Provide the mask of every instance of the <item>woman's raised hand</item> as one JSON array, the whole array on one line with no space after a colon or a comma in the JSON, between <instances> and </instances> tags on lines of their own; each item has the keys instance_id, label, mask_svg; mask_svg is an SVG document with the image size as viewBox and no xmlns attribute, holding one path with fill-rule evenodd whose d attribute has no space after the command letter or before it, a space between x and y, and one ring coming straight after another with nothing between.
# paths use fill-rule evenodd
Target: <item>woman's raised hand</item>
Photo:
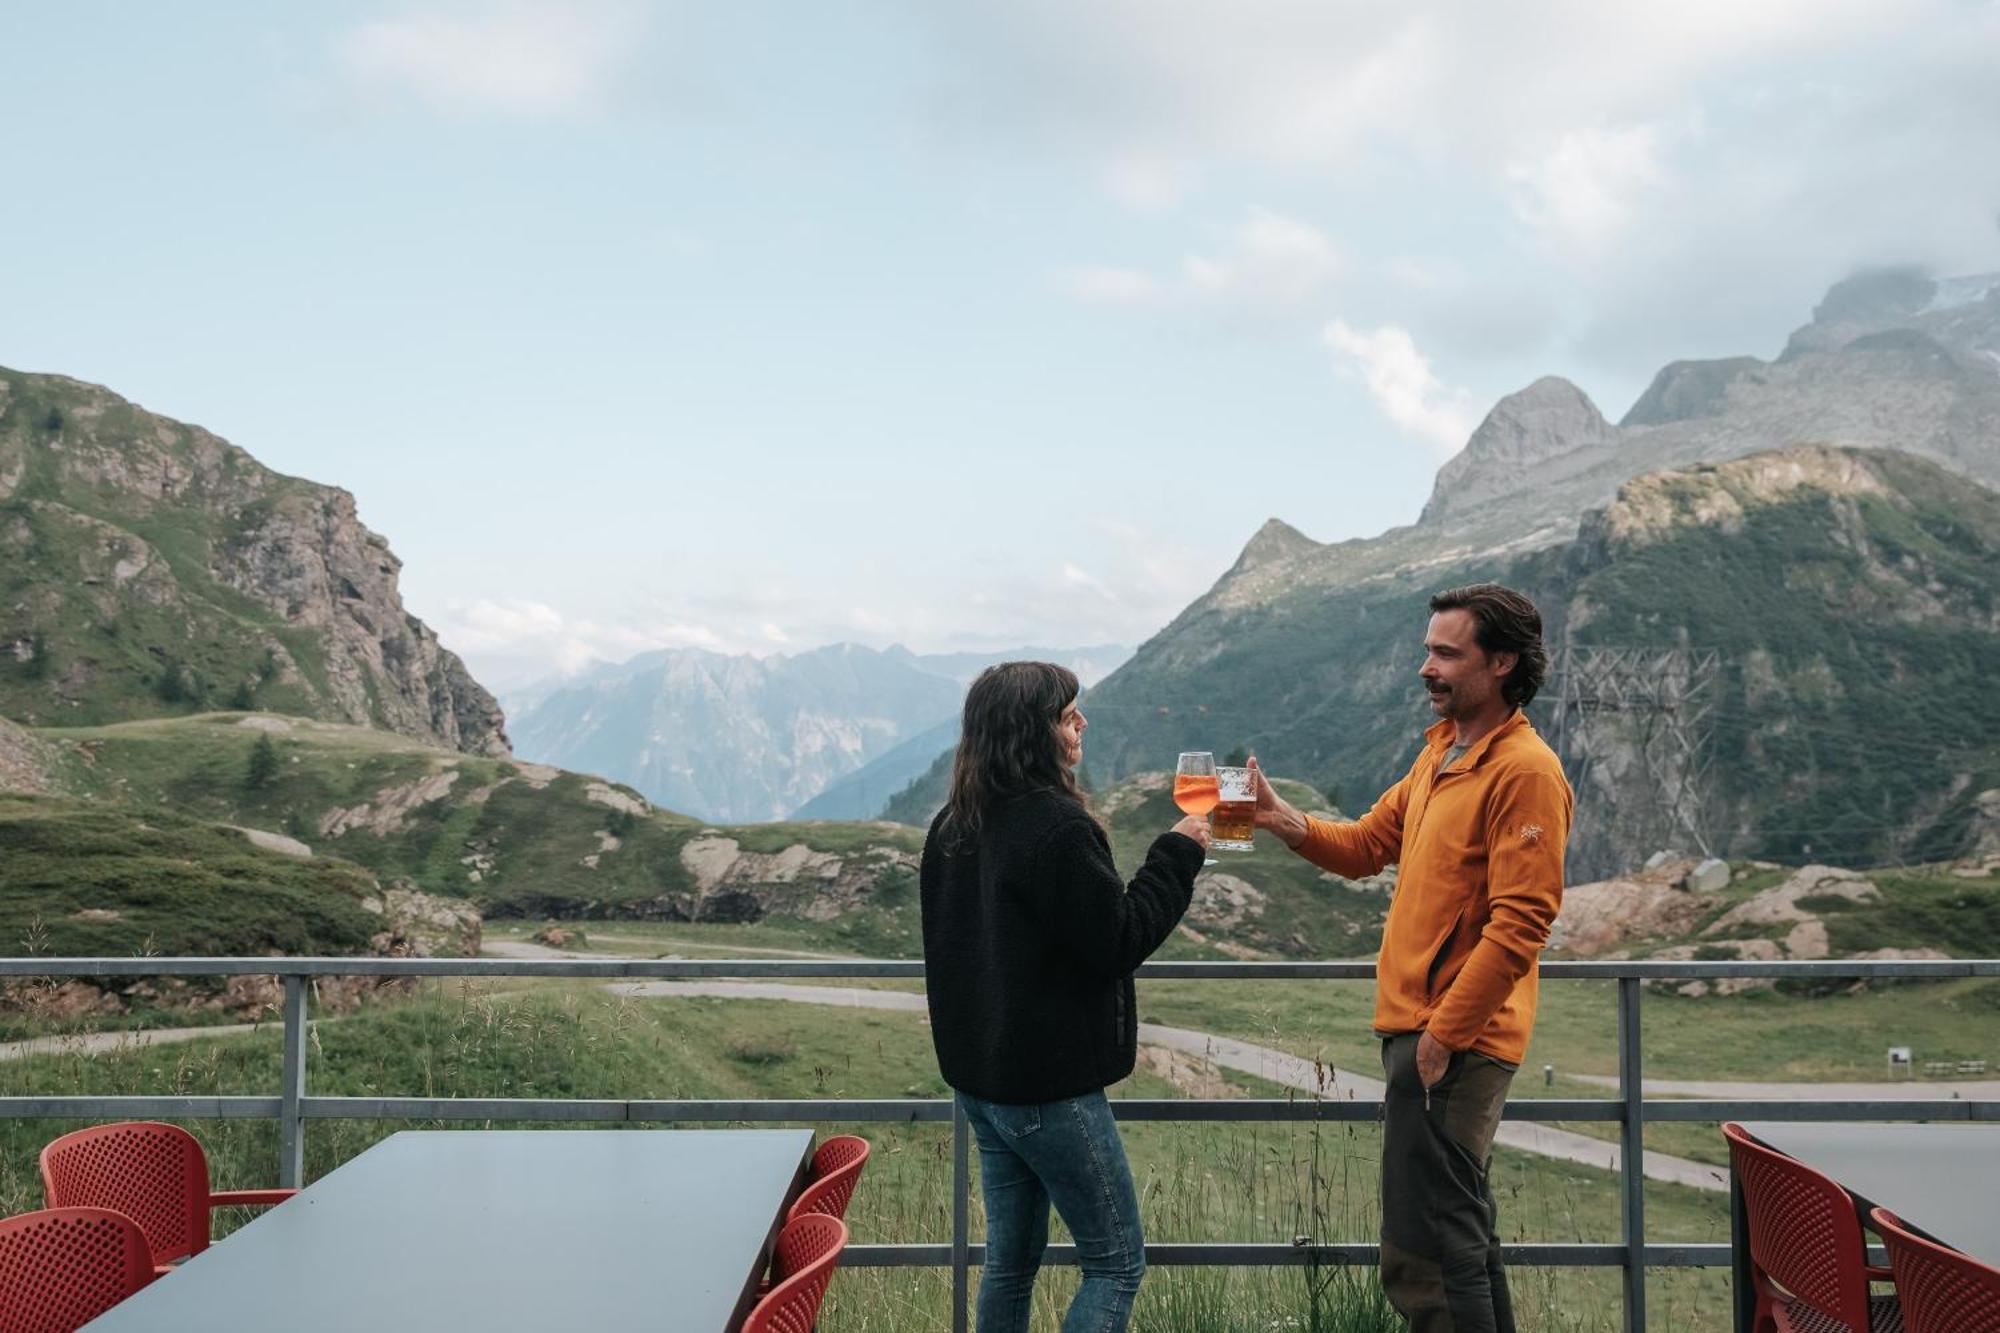
<instances>
[{"instance_id":1,"label":"woman's raised hand","mask_svg":"<svg viewBox=\"0 0 2000 1333\"><path fill-rule=\"evenodd\" d=\"M1204 816L1186 816L1177 822L1170 831L1184 835L1196 841L1205 850L1210 846L1211 833L1208 819Z\"/></svg>"}]
</instances>

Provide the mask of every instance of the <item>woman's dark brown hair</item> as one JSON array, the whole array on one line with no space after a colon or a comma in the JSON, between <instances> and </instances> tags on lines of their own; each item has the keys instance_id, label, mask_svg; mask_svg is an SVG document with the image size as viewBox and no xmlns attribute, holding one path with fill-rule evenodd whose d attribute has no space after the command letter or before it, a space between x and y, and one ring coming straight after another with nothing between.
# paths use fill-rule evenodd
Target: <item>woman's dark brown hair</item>
<instances>
[{"instance_id":1,"label":"woman's dark brown hair","mask_svg":"<svg viewBox=\"0 0 2000 1333\"><path fill-rule=\"evenodd\" d=\"M948 825L955 835L977 835L985 816L997 802L1038 790L1056 790L1084 804L1073 772L1066 764L1057 731L1058 719L1079 694L1079 679L1062 665L1024 661L997 664L984 670L967 691L950 789Z\"/></svg>"}]
</instances>

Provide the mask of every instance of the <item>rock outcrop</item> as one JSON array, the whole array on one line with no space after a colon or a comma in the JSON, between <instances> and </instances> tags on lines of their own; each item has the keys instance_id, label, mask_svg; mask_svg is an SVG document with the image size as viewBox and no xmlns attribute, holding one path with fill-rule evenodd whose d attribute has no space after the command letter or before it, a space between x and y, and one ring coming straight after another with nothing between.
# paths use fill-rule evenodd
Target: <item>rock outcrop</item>
<instances>
[{"instance_id":1,"label":"rock outcrop","mask_svg":"<svg viewBox=\"0 0 2000 1333\"><path fill-rule=\"evenodd\" d=\"M737 840L709 830L683 844L680 861L695 881L692 892L667 895L650 906L649 914L671 920L749 922L776 913L829 922L864 905L888 873L914 874L918 855L888 846L841 855L794 843L770 854L744 851Z\"/></svg>"},{"instance_id":2,"label":"rock outcrop","mask_svg":"<svg viewBox=\"0 0 2000 1333\"><path fill-rule=\"evenodd\" d=\"M118 721L229 704L373 726L476 754L504 756L509 750L499 704L400 602L398 560L384 539L361 524L350 493L270 471L241 449L203 429L148 412L101 387L66 378L0 369L0 652L27 668L0 673L0 709L28 724Z\"/></svg>"},{"instance_id":3,"label":"rock outcrop","mask_svg":"<svg viewBox=\"0 0 2000 1333\"><path fill-rule=\"evenodd\" d=\"M27 795L47 795L58 790L55 773L59 759L50 746L5 719L0 719L0 793L15 793Z\"/></svg>"}]
</instances>

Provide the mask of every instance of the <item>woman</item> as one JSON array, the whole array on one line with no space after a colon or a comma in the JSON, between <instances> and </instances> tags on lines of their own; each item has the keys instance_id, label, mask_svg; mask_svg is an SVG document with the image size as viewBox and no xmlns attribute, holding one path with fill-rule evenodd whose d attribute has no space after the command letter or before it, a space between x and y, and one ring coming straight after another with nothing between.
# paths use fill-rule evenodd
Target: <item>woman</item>
<instances>
[{"instance_id":1,"label":"woman","mask_svg":"<svg viewBox=\"0 0 2000 1333\"><path fill-rule=\"evenodd\" d=\"M922 857L921 889L928 1000L938 1061L979 1144L988 1238L978 1300L978 1333L1025 1333L1052 1201L1075 1238L1083 1280L1062 1325L1065 1333L1125 1330L1144 1270L1142 1233L1133 1181L1104 1089L1132 1072L1137 1047L1133 971L1170 933L1187 907L1209 837L1206 821L1188 817L1155 840L1129 890L1117 874L1105 832L1088 811L1072 772L1080 762L1086 720L1077 707L1078 680L1069 670L1043 662L1012 662L987 669L968 690L948 803L931 825Z\"/></svg>"}]
</instances>

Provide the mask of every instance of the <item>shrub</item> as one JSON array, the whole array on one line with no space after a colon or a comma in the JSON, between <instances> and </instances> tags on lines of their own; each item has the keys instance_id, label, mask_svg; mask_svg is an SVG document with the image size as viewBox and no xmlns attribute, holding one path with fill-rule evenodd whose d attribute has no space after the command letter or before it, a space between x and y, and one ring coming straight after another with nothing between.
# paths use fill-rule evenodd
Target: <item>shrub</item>
<instances>
[{"instance_id":1,"label":"shrub","mask_svg":"<svg viewBox=\"0 0 2000 1333\"><path fill-rule=\"evenodd\" d=\"M763 1066L786 1062L797 1056L796 1044L787 1038L766 1038L740 1037L731 1039L726 1045L729 1056L740 1063Z\"/></svg>"}]
</instances>

